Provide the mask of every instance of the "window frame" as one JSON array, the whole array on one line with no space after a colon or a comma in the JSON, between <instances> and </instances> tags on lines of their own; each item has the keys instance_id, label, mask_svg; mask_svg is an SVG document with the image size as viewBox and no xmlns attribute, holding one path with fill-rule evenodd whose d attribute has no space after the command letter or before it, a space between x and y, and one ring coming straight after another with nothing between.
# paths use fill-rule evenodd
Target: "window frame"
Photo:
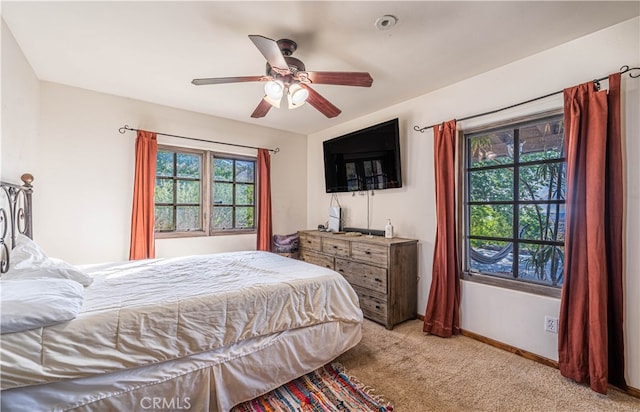
<instances>
[{"instance_id":1,"label":"window frame","mask_svg":"<svg viewBox=\"0 0 640 412\"><path fill-rule=\"evenodd\" d=\"M158 144L158 152L163 151L171 152L175 155L180 153L189 154L195 154L199 155L201 159L200 182L200 211L201 229L197 230L177 231L178 230L166 231L159 231L155 230L155 221L154 224L154 238L161 238L190 237L206 236L205 216L203 214L203 205L205 201L206 195L203 189L204 177L206 165L206 151L198 149ZM174 208L174 223L176 218L175 213L176 204L175 199L176 194L174 185L174 201L172 205ZM165 178L157 176L157 170L155 180L162 178ZM154 207L156 206L155 195L154 196ZM183 179L187 181L192 179ZM175 175L173 179L175 183Z\"/></svg>"},{"instance_id":2,"label":"window frame","mask_svg":"<svg viewBox=\"0 0 640 412\"><path fill-rule=\"evenodd\" d=\"M258 184L259 181L258 177L257 156L235 154L203 149L190 148L181 146L162 144L158 144L158 151L167 151L175 153L200 154L202 160L200 182L200 188L201 204L200 217L202 224L201 230L177 231L156 231L154 222L154 237L157 239L178 238L201 237L248 234L253 234L257 233L257 226L258 206L257 202ZM213 161L214 157L229 159L249 161L253 162L254 166L254 227L246 229L233 229L211 230L211 225L213 201ZM156 203L154 195L154 208Z\"/></svg>"},{"instance_id":3,"label":"window frame","mask_svg":"<svg viewBox=\"0 0 640 412\"><path fill-rule=\"evenodd\" d=\"M254 201L252 206L254 210L254 224L253 228L241 228L219 229L215 230L211 228L211 221L208 222L208 228L211 236L233 234L246 234L257 233L257 218L258 206L257 202L258 186L258 176L257 157L219 152L214 152L209 152L210 166L209 174L210 178L209 184L211 197L209 202L210 206L209 215L213 219L212 210L215 206L213 197L215 181L213 174L214 168L214 159L219 159L234 160L234 166L233 189L232 191L234 200L232 207L234 210L238 207L245 207L248 205L237 205L235 198L236 177L235 176L235 161L248 161L253 162L254 166L253 185L254 189L253 196ZM245 182L240 182L240 184L250 184ZM234 227L235 225L235 212L234 214Z\"/></svg>"},{"instance_id":4,"label":"window frame","mask_svg":"<svg viewBox=\"0 0 640 412\"><path fill-rule=\"evenodd\" d=\"M477 135L481 133L489 133L507 128L515 129L537 121L550 120L558 117L562 118L563 109L556 109L531 115L518 117L474 127L458 134L458 146L461 159L458 163L458 184L457 197L461 200L458 204L458 229L461 234L459 241L459 248L461 259L461 278L465 280L518 291L556 298L561 296L562 286L554 286L497 276L479 272L467 270L469 261L470 209L471 204L469 195L470 183L469 156L467 143L471 135ZM515 208L528 203L527 201L520 201L516 191L513 201L509 203ZM525 163L514 163L514 172L517 178L516 169L530 165L530 161ZM565 206L565 214L567 206L566 199L560 203ZM544 161L533 163L537 165L545 163ZM530 240L523 243L538 243ZM563 163L566 168L566 156ZM514 210L514 222L517 215ZM559 203L555 200L550 203Z\"/></svg>"}]
</instances>

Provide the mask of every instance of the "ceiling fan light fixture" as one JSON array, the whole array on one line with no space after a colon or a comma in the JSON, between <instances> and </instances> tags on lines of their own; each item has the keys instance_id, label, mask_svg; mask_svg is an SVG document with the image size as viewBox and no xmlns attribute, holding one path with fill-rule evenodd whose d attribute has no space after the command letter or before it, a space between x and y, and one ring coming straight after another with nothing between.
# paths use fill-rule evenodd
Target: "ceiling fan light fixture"
<instances>
[{"instance_id":1,"label":"ceiling fan light fixture","mask_svg":"<svg viewBox=\"0 0 640 412\"><path fill-rule=\"evenodd\" d=\"M289 102L289 107L294 108L298 107L304 104L308 98L309 94L308 90L297 83L295 83L291 85L290 84L288 96Z\"/></svg>"},{"instance_id":2,"label":"ceiling fan light fixture","mask_svg":"<svg viewBox=\"0 0 640 412\"><path fill-rule=\"evenodd\" d=\"M266 82L264 89L267 96L274 101L279 102L282 97L284 93L284 82L277 80L271 80Z\"/></svg>"},{"instance_id":3,"label":"ceiling fan light fixture","mask_svg":"<svg viewBox=\"0 0 640 412\"><path fill-rule=\"evenodd\" d=\"M269 95L265 95L263 99L274 107L276 108L280 108L280 103L281 99L272 99Z\"/></svg>"}]
</instances>

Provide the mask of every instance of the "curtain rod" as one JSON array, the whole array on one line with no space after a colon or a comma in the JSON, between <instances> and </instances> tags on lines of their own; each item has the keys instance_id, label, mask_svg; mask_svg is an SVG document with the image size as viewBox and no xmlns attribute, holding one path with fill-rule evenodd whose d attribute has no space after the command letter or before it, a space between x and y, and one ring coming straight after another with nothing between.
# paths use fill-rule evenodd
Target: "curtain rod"
<instances>
[{"instance_id":1,"label":"curtain rod","mask_svg":"<svg viewBox=\"0 0 640 412\"><path fill-rule=\"evenodd\" d=\"M456 119L456 122L467 120L474 118L481 117L487 115L492 114L526 104L552 96L558 94L563 93L564 90L562 90L551 93L525 101L508 106L478 114L472 115L458 119ZM636 78L640 77L640 71L640 67L634 67L632 68L627 65L625 65L620 68L620 73L623 74L629 72L629 76L632 78ZM433 126L420 127L416 125L413 129L422 133L426 130L432 128ZM600 87L599 82L608 79L608 76L597 79L593 80L599 90ZM634 70L638 70L639 73L635 75L633 73Z\"/></svg>"},{"instance_id":2,"label":"curtain rod","mask_svg":"<svg viewBox=\"0 0 640 412\"><path fill-rule=\"evenodd\" d=\"M240 147L244 148L257 149L261 149L258 147L232 143L215 141L196 138L163 133L157 132L152 132L158 135L185 139L203 142L210 143ZM127 131L139 131L140 129L131 128L127 125L125 125L118 129L119 133L123 134ZM274 149L266 149L274 154L280 151L279 147Z\"/></svg>"}]
</instances>

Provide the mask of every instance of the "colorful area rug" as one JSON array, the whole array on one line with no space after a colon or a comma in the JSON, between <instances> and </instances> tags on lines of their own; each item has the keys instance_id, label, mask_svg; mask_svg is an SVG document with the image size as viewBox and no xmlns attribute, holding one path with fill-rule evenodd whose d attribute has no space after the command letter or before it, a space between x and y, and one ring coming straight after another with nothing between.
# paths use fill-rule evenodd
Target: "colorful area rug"
<instances>
[{"instance_id":1,"label":"colorful area rug","mask_svg":"<svg viewBox=\"0 0 640 412\"><path fill-rule=\"evenodd\" d=\"M336 362L327 365L290 382L262 396L234 407L231 412L285 412L305 412L309 411L316 412L350 411L365 412L369 411L382 412L393 412L393 406L385 401L381 396L373 394L373 390L359 383L355 378L347 376L342 366Z\"/></svg>"}]
</instances>

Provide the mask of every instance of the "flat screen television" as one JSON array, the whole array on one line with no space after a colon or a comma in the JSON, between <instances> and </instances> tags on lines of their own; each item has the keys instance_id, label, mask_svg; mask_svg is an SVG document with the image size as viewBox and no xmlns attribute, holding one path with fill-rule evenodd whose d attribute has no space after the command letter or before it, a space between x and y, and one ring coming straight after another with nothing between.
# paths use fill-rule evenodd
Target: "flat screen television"
<instances>
[{"instance_id":1,"label":"flat screen television","mask_svg":"<svg viewBox=\"0 0 640 412\"><path fill-rule=\"evenodd\" d=\"M338 137L323 142L326 193L402 188L401 162L398 118Z\"/></svg>"}]
</instances>

